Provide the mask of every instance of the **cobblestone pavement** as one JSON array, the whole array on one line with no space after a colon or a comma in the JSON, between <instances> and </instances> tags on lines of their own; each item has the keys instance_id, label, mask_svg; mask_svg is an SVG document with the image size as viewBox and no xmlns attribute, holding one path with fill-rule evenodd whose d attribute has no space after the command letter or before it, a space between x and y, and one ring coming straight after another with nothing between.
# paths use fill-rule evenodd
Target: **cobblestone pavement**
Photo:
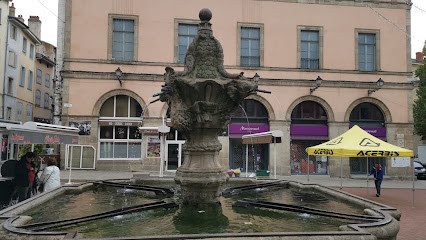
<instances>
[{"instance_id":1,"label":"cobblestone pavement","mask_svg":"<svg viewBox=\"0 0 426 240\"><path fill-rule=\"evenodd\" d=\"M398 240L409 240L426 239L426 235L425 231L426 227L426 190L422 189L416 189L414 192L414 208L413 205L413 189L382 189L380 197L375 197L375 188L368 189L368 196L366 188L343 188L342 190L349 193L371 200L396 208L403 214L400 221L400 230L398 234Z\"/></svg>"}]
</instances>

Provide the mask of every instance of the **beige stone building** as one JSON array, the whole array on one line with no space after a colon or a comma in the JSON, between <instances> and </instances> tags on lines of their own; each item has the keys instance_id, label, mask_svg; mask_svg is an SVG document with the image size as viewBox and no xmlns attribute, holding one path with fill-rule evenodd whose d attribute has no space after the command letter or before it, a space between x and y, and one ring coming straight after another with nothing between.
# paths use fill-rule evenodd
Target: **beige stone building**
<instances>
[{"instance_id":1,"label":"beige stone building","mask_svg":"<svg viewBox=\"0 0 426 240\"><path fill-rule=\"evenodd\" d=\"M162 153L156 131L139 134L138 126L155 127L162 125L162 116L167 117L167 106L160 102L151 103L153 94L160 92L166 65L182 71L186 50L197 32L199 9L208 8L213 12L212 25L214 35L223 45L225 70L234 73L243 72L248 78L260 74L259 88L273 92L249 97L234 114L229 127L220 138L222 145L221 158L224 168L240 168L244 171L273 170L273 146L258 144L247 147L242 144L241 135L276 130L283 130L284 136L277 150L277 175L307 174L308 166L312 174L340 176L340 158L307 157L305 148L334 138L356 124L378 137L396 145L413 149L412 84L406 81L411 75L410 41L407 36L410 32L410 8L404 0L385 0L364 2L352 0L326 0L322 1L290 0L271 1L203 0L130 0L126 1L108 0L59 0L60 21L58 29L64 32L58 36L58 64L63 82L62 122L66 125L80 126L81 130L80 142L88 146L86 152L83 148L71 147L74 168L159 171L161 154L165 157L164 170L172 172L184 161L182 151L184 141L178 132L171 130ZM368 166L364 158L343 159L344 177L365 176ZM377 161L384 165L386 177L409 177L410 169L393 167L389 158L374 158L369 163Z\"/></svg>"},{"instance_id":2,"label":"beige stone building","mask_svg":"<svg viewBox=\"0 0 426 240\"><path fill-rule=\"evenodd\" d=\"M52 123L52 107L53 101L52 101L54 85L55 64L56 48L52 44L42 41L42 44L36 47L35 79L34 108L34 121L37 122L48 123ZM29 29L41 40L41 26L42 22L38 16L30 16L28 20Z\"/></svg>"},{"instance_id":3,"label":"beige stone building","mask_svg":"<svg viewBox=\"0 0 426 240\"><path fill-rule=\"evenodd\" d=\"M6 54L5 59L7 63L5 69L4 86L3 109L4 119L9 120L24 122L33 120L34 79L35 73L34 74L36 54L35 50L36 46L41 44L40 40L29 28L24 22L22 15L14 16L15 12L15 8L11 5L8 20L8 28Z\"/></svg>"}]
</instances>

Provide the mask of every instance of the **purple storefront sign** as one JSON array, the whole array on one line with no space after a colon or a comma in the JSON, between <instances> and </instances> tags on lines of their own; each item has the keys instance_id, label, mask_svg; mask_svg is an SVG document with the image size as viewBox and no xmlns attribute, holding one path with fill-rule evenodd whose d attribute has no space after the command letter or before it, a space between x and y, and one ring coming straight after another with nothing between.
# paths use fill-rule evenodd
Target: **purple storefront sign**
<instances>
[{"instance_id":1,"label":"purple storefront sign","mask_svg":"<svg viewBox=\"0 0 426 240\"><path fill-rule=\"evenodd\" d=\"M328 136L328 126L302 126L292 125L290 128L290 134L292 135L296 135L315 136Z\"/></svg>"},{"instance_id":2,"label":"purple storefront sign","mask_svg":"<svg viewBox=\"0 0 426 240\"><path fill-rule=\"evenodd\" d=\"M372 135L376 137L386 137L386 128L380 128L364 127L359 127L362 129Z\"/></svg>"},{"instance_id":3,"label":"purple storefront sign","mask_svg":"<svg viewBox=\"0 0 426 240\"><path fill-rule=\"evenodd\" d=\"M230 124L229 127L229 134L241 134L243 135L248 134L252 134L264 132L268 132L269 130L269 125L256 125L238 124Z\"/></svg>"}]
</instances>

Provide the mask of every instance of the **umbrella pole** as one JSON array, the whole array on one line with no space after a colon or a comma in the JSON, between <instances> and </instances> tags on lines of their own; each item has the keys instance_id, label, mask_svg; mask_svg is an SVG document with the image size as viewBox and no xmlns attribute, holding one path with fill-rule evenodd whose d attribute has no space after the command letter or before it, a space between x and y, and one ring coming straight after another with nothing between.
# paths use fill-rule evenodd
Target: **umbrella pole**
<instances>
[{"instance_id":1,"label":"umbrella pole","mask_svg":"<svg viewBox=\"0 0 426 240\"><path fill-rule=\"evenodd\" d=\"M342 172L343 172L342 168L343 170L342 165L342 156L341 159L341 166L340 171L341 175L340 176L341 184L340 189L342 189L342 184L343 186L342 181Z\"/></svg>"},{"instance_id":2,"label":"umbrella pole","mask_svg":"<svg viewBox=\"0 0 426 240\"><path fill-rule=\"evenodd\" d=\"M367 172L367 197L369 194L369 185L368 187L369 183L368 185L369 175L369 159L367 156L367 168L366 166Z\"/></svg>"},{"instance_id":3,"label":"umbrella pole","mask_svg":"<svg viewBox=\"0 0 426 240\"><path fill-rule=\"evenodd\" d=\"M249 156L248 155L249 153L248 144L246 144L246 167L245 165L246 169L246 177L248 177L248 162Z\"/></svg>"},{"instance_id":4,"label":"umbrella pole","mask_svg":"<svg viewBox=\"0 0 426 240\"><path fill-rule=\"evenodd\" d=\"M163 143L164 136L163 135L165 134L161 133L160 138L160 162L159 177L163 177L163 168L165 153L165 147ZM164 121L164 118L163 119Z\"/></svg>"},{"instance_id":5,"label":"umbrella pole","mask_svg":"<svg viewBox=\"0 0 426 240\"><path fill-rule=\"evenodd\" d=\"M414 158L410 158L412 159L411 163L412 161L412 181L413 187L412 185L413 196L413 200L412 204L413 204L412 206L414 209L415 205L415 189L414 174L415 176L414 167Z\"/></svg>"},{"instance_id":6,"label":"umbrella pole","mask_svg":"<svg viewBox=\"0 0 426 240\"><path fill-rule=\"evenodd\" d=\"M277 167L276 164L276 137L274 137L274 176L275 180L277 178L276 167Z\"/></svg>"},{"instance_id":7,"label":"umbrella pole","mask_svg":"<svg viewBox=\"0 0 426 240\"><path fill-rule=\"evenodd\" d=\"M308 155L307 163L308 167L308 184L309 182L310 168L310 162L309 157L311 156Z\"/></svg>"}]
</instances>

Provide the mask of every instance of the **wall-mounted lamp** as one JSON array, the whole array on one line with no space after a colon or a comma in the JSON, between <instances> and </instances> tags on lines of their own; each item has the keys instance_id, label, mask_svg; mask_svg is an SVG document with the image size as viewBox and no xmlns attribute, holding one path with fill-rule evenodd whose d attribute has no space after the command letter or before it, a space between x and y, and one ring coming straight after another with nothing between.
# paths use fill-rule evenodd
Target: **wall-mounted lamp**
<instances>
[{"instance_id":1,"label":"wall-mounted lamp","mask_svg":"<svg viewBox=\"0 0 426 240\"><path fill-rule=\"evenodd\" d=\"M119 67L115 70L115 74L120 84L120 88L122 85L122 80L119 78L121 78L123 73Z\"/></svg>"},{"instance_id":2,"label":"wall-mounted lamp","mask_svg":"<svg viewBox=\"0 0 426 240\"><path fill-rule=\"evenodd\" d=\"M316 86L315 88L311 88L310 90L310 94L312 94L315 90L319 88L322 82L322 79L319 75L316 80Z\"/></svg>"},{"instance_id":3,"label":"wall-mounted lamp","mask_svg":"<svg viewBox=\"0 0 426 240\"><path fill-rule=\"evenodd\" d=\"M257 72L252 79L253 79L256 84L257 85L258 85L260 78L260 77ZM271 92L266 90L262 90L257 88L253 91L258 92L264 93L271 94Z\"/></svg>"},{"instance_id":4,"label":"wall-mounted lamp","mask_svg":"<svg viewBox=\"0 0 426 240\"><path fill-rule=\"evenodd\" d=\"M372 90L368 90L368 96L369 96L373 93L381 89L384 84L384 82L380 77L377 82L376 81L377 86L376 88Z\"/></svg>"},{"instance_id":5,"label":"wall-mounted lamp","mask_svg":"<svg viewBox=\"0 0 426 240\"><path fill-rule=\"evenodd\" d=\"M256 84L258 84L260 77L258 74L259 73L256 73L253 78L253 80L254 80Z\"/></svg>"}]
</instances>

